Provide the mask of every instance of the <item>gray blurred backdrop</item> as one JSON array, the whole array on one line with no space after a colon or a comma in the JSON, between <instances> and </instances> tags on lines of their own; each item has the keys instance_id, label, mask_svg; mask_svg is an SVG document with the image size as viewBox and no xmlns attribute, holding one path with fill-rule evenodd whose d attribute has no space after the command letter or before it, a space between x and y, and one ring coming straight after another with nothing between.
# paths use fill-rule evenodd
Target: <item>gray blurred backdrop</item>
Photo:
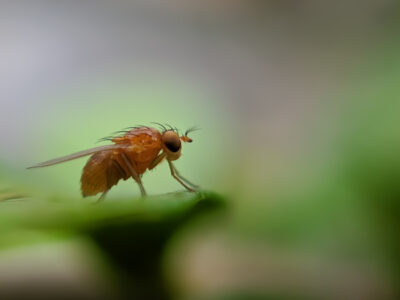
<instances>
[{"instance_id":1,"label":"gray blurred backdrop","mask_svg":"<svg viewBox=\"0 0 400 300\"><path fill-rule=\"evenodd\" d=\"M235 205L238 228L263 228L269 204L293 194L305 194L317 185L334 178L337 166L342 164L343 140L351 139L358 120L371 120L369 115L362 115L365 106L379 124L389 112L399 112L397 83L398 73L399 2L392 0L342 0L264 1L242 0L222 1L144 0L82 1L0 1L0 163L1 187L13 186L44 195L64 194L79 197L79 174L84 162L80 160L49 169L27 172L24 168L31 164L94 146L97 139L128 126L152 122L166 122L183 129L196 125L203 129L193 134L194 144L184 145L183 156L176 164L183 174L203 187L229 196ZM217 264L215 274L227 281L207 281L194 257L179 274L197 274L180 284L184 296L241 285L261 290L271 287L273 291L287 289L313 290L312 295L324 294L327 290L340 296L393 295L392 281L376 275L384 264L373 265L367 275L362 271L365 264L349 266L343 260L341 265L326 258L324 247L315 250L324 267L307 269L313 254L304 253L293 246L283 246L282 255L244 241L242 247L218 245L219 235L200 245L212 245L199 251L200 261L218 260L220 252L232 248L239 249L236 256L224 256L230 271ZM167 167L163 165L143 178L150 195L178 190L179 186L170 178ZM139 195L136 187L130 182L115 187L108 197L112 199L120 195ZM385 99L379 94L368 102L365 98L377 82L390 87ZM335 266L339 268L322 279L317 274ZM281 277L276 281L267 279L270 267ZM378 101L387 109L384 114L374 115ZM310 272L306 280L300 275L287 276L296 270L304 275L304 268ZM247 280L235 270L254 275L253 280ZM324 237L335 231L335 225L328 225ZM360 232L371 232L369 227L361 227ZM255 257L266 262L260 265ZM271 267L268 261L278 262Z\"/></svg>"}]
</instances>

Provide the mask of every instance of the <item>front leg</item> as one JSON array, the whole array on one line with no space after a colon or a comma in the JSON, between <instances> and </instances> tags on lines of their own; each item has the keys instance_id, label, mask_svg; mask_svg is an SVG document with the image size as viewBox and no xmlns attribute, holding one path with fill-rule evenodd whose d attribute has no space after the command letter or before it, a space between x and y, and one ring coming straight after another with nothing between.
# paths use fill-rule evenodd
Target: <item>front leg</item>
<instances>
[{"instance_id":1,"label":"front leg","mask_svg":"<svg viewBox=\"0 0 400 300\"><path fill-rule=\"evenodd\" d=\"M151 170L156 167L159 163L161 163L166 156L165 152L163 152L157 156L151 163L148 168L150 170Z\"/></svg>"},{"instance_id":2,"label":"front leg","mask_svg":"<svg viewBox=\"0 0 400 300\"><path fill-rule=\"evenodd\" d=\"M176 175L176 171L171 161L169 160L167 160L170 168L171 174L177 181L189 191L191 192L195 192L195 190L190 187L183 182L183 180Z\"/></svg>"},{"instance_id":3,"label":"front leg","mask_svg":"<svg viewBox=\"0 0 400 300\"><path fill-rule=\"evenodd\" d=\"M199 186L194 184L180 174L174 165L173 166L174 170L176 175L183 181L190 186L195 189L199 189L200 188Z\"/></svg>"}]
</instances>

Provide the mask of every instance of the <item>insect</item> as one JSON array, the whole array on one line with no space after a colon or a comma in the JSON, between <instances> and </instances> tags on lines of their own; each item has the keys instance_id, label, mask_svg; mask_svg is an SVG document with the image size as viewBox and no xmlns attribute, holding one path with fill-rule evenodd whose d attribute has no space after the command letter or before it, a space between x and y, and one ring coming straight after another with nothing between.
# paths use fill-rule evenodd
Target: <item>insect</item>
<instances>
[{"instance_id":1,"label":"insect","mask_svg":"<svg viewBox=\"0 0 400 300\"><path fill-rule=\"evenodd\" d=\"M125 180L132 178L138 184L142 196L146 195L144 187L142 183L142 175L148 170L152 170L165 159L168 163L171 174L178 182L190 192L194 192L198 187L180 175L180 174L172 163L180 157L182 148L181 141L191 143L192 139L187 136L191 132L198 129L194 127L189 129L181 136L176 128L169 125L163 125L159 123L153 123L160 126L161 130L146 126L129 127L123 131L115 132L121 134L119 135L104 138L99 141L112 141L114 144L101 146L78 152L62 157L43 162L32 166L27 169L50 166L86 156L91 155L83 169L81 177L81 192L84 197L91 196L102 193L99 200L103 199L110 189L122 179Z\"/></svg>"}]
</instances>

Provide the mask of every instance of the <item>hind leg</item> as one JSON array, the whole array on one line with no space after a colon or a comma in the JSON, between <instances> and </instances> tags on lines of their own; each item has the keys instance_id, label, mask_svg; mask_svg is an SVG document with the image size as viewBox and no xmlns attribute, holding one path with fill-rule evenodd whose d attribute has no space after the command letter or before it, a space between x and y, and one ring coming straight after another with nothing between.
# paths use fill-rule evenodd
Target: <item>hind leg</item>
<instances>
[{"instance_id":1,"label":"hind leg","mask_svg":"<svg viewBox=\"0 0 400 300\"><path fill-rule=\"evenodd\" d=\"M108 189L104 191L96 202L92 203L94 204L97 204L103 201L104 201L105 198L110 189Z\"/></svg>"},{"instance_id":2,"label":"hind leg","mask_svg":"<svg viewBox=\"0 0 400 300\"><path fill-rule=\"evenodd\" d=\"M123 153L121 153L121 155L131 174L130 174L135 181L136 181L139 186L141 193L142 197L146 196L146 193L144 187L142 183L141 178L134 169L131 162L130 161L127 156Z\"/></svg>"}]
</instances>

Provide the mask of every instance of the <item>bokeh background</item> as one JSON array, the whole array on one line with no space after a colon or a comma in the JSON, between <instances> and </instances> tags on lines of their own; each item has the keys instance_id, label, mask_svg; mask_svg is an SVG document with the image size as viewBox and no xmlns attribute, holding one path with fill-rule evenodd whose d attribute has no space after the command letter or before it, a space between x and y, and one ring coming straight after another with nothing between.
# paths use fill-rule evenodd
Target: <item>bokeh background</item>
<instances>
[{"instance_id":1,"label":"bokeh background","mask_svg":"<svg viewBox=\"0 0 400 300\"><path fill-rule=\"evenodd\" d=\"M22 200L4 201L1 215L5 217L11 204L13 214L22 218L38 210L30 204L39 202L45 211L47 202L62 198L67 203L89 203L96 199L80 199L79 179L85 158L47 169L26 171L25 167L41 161L99 145L96 140L125 127L154 122L169 123L183 130L197 124L202 130L192 134L194 143L183 146L183 156L176 164L181 173L205 189L221 194L227 203L227 212L222 215L212 215L190 222L175 232L162 253L162 266L173 299L270 299L280 298L331 299L393 299L399 297L400 271L400 86L399 3L393 0L301 1L254 1L250 0L210 1L99 0L95 1L0 1L0 189L4 199L21 194ZM0 290L17 290L29 280L59 290L66 286L81 297L105 297L114 287L111 274L119 273L99 247L85 236L72 234L68 226L55 235L36 230L10 231L7 222L0 223L4 234L0 241ZM167 165L162 164L143 178L148 194L159 195L180 190L180 186L170 177ZM130 181L121 183L108 194L107 203L138 201L139 189Z\"/></svg>"}]
</instances>

